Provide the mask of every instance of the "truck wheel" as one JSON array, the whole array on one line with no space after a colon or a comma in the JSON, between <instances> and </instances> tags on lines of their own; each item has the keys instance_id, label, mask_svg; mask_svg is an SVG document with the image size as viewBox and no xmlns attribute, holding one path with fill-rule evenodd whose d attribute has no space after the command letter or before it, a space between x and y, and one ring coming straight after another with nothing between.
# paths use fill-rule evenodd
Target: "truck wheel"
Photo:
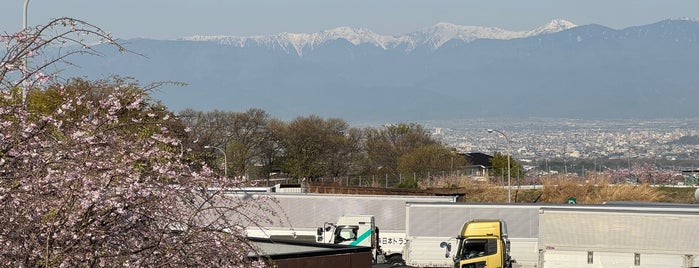
<instances>
[{"instance_id":1,"label":"truck wheel","mask_svg":"<svg viewBox=\"0 0 699 268\"><path fill-rule=\"evenodd\" d=\"M397 254L396 255L392 255L387 259L387 263L392 265L395 266L401 266L405 265L405 261L403 260L401 255Z\"/></svg>"}]
</instances>

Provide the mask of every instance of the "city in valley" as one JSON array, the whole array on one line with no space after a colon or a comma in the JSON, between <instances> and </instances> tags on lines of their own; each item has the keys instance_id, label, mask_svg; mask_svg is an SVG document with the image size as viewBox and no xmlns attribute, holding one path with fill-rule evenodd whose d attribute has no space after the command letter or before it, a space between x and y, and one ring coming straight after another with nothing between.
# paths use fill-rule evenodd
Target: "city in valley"
<instances>
[{"instance_id":1,"label":"city in valley","mask_svg":"<svg viewBox=\"0 0 699 268\"><path fill-rule=\"evenodd\" d=\"M449 146L455 148L460 152L480 152L492 155L495 151L507 155L508 139L513 159L521 163L526 169L534 169L540 172L574 172L580 174L586 171L600 171L604 169L629 168L634 165L650 163L658 169L681 171L693 170L699 167L699 119L618 120L589 120L567 119L530 118L528 119L471 119L447 121L433 121L421 123L426 127L433 130L433 134ZM498 130L506 135L507 139L498 133L488 133L488 129ZM559 163L558 168L551 163Z\"/></svg>"}]
</instances>

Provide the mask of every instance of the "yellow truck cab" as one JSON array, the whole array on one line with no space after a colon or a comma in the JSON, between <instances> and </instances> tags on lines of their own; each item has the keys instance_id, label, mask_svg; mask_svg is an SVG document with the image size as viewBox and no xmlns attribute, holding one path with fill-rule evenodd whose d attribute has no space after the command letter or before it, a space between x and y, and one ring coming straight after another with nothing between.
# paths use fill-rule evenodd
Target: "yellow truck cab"
<instances>
[{"instance_id":1,"label":"yellow truck cab","mask_svg":"<svg viewBox=\"0 0 699 268\"><path fill-rule=\"evenodd\" d=\"M507 234L507 230L505 222L500 220L490 220L481 219L465 222L457 239L458 243L458 248L454 256L454 268L511 268L513 262L510 256L510 243Z\"/></svg>"}]
</instances>

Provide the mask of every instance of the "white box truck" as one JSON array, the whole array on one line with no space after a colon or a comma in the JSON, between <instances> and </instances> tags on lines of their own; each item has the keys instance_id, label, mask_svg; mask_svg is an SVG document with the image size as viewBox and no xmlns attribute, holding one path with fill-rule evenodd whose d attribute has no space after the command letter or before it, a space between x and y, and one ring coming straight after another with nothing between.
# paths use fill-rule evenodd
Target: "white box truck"
<instances>
[{"instance_id":1,"label":"white box truck","mask_svg":"<svg viewBox=\"0 0 699 268\"><path fill-rule=\"evenodd\" d=\"M542 207L539 216L539 268L564 267L568 268L585 267L608 267L612 268L621 267L657 268L662 267L684 268L699 267L699 207L639 206L632 206L563 207Z\"/></svg>"},{"instance_id":2,"label":"white box truck","mask_svg":"<svg viewBox=\"0 0 699 268\"><path fill-rule=\"evenodd\" d=\"M264 226L250 226L246 229L248 236L268 238L290 238L311 241L316 241L317 228L323 226L328 222L336 221L346 215L374 215L376 226L380 229L379 244L385 255L390 257L403 254L406 243L406 203L412 202L431 203L435 202L444 203L451 203L456 202L456 196L418 196L396 195L355 195L333 194L295 193L234 193L238 195L248 195L243 198L254 198L262 196L269 196L274 198L278 204L276 214L281 216L283 220Z\"/></svg>"}]
</instances>

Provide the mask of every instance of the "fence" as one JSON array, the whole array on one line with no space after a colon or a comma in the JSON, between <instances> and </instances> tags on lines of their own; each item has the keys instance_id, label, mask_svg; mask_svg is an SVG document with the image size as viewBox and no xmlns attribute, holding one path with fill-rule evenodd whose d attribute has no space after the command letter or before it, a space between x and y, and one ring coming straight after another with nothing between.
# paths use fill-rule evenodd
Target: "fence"
<instances>
[{"instance_id":1,"label":"fence","mask_svg":"<svg viewBox=\"0 0 699 268\"><path fill-rule=\"evenodd\" d=\"M336 186L359 187L396 188L441 187L459 186L462 180L466 179L484 181L489 179L488 177L465 174L461 171L441 171L439 172L422 172L391 174L359 175L305 179L281 178L265 181L261 181L259 186L271 186L281 183L310 183Z\"/></svg>"}]
</instances>

